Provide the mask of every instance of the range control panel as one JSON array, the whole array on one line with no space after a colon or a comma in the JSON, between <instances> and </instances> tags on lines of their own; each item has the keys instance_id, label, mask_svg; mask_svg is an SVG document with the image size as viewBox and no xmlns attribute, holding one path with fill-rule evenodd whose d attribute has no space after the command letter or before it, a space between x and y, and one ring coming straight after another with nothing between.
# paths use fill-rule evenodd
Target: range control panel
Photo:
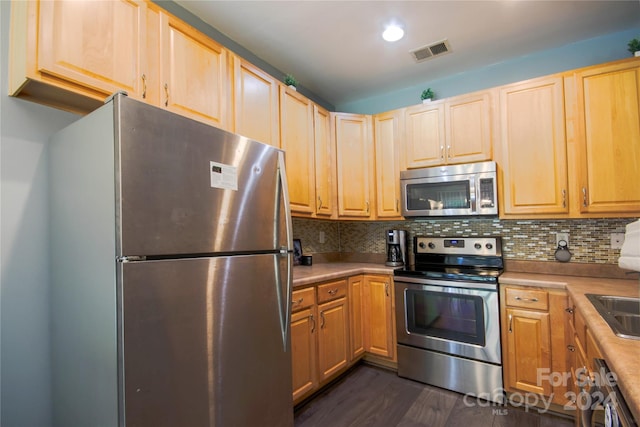
<instances>
[{"instance_id":1,"label":"range control panel","mask_svg":"<svg viewBox=\"0 0 640 427\"><path fill-rule=\"evenodd\" d=\"M416 236L414 243L414 252L417 254L450 254L471 255L494 256L501 256L501 242L500 238L492 237L424 237Z\"/></svg>"}]
</instances>

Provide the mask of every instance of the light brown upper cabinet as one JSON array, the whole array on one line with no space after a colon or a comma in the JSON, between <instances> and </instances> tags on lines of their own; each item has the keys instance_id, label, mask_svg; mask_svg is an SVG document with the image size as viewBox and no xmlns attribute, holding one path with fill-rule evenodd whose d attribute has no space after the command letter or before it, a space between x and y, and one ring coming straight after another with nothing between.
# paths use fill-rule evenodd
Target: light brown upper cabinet
<instances>
[{"instance_id":1,"label":"light brown upper cabinet","mask_svg":"<svg viewBox=\"0 0 640 427\"><path fill-rule=\"evenodd\" d=\"M343 217L350 217L364 219L371 219L373 206L375 198L373 173L374 169L374 149L371 134L371 116L366 115L343 113L331 113L333 120L333 136L336 148L338 203L338 216Z\"/></svg>"},{"instance_id":2,"label":"light brown upper cabinet","mask_svg":"<svg viewBox=\"0 0 640 427\"><path fill-rule=\"evenodd\" d=\"M400 144L402 139L401 130L402 110L397 110L373 116L375 151L376 201L377 199L376 212L378 218L400 218L400 187L399 183L400 175Z\"/></svg>"},{"instance_id":3,"label":"light brown upper cabinet","mask_svg":"<svg viewBox=\"0 0 640 427\"><path fill-rule=\"evenodd\" d=\"M279 134L279 115L278 106L279 86L274 78L237 55L233 55L234 85L233 101L234 109L234 132L247 137L276 147L280 147Z\"/></svg>"},{"instance_id":4,"label":"light brown upper cabinet","mask_svg":"<svg viewBox=\"0 0 640 427\"><path fill-rule=\"evenodd\" d=\"M331 139L331 120L330 113L326 110L314 104L314 126L316 193L316 215L328 217L334 216L336 203L335 176L335 161L334 148Z\"/></svg>"},{"instance_id":5,"label":"light brown upper cabinet","mask_svg":"<svg viewBox=\"0 0 640 427\"><path fill-rule=\"evenodd\" d=\"M575 128L578 180L575 199L582 214L595 214L591 216L607 213L637 216L640 210L640 59L631 59L605 65L586 68L575 72L576 106L576 124Z\"/></svg>"},{"instance_id":6,"label":"light brown upper cabinet","mask_svg":"<svg viewBox=\"0 0 640 427\"><path fill-rule=\"evenodd\" d=\"M556 75L500 87L500 129L499 148L496 152L500 175L499 180L500 206L500 216L542 214L559 216L569 213L567 165L563 91L563 81L561 76Z\"/></svg>"},{"instance_id":7,"label":"light brown upper cabinet","mask_svg":"<svg viewBox=\"0 0 640 427\"><path fill-rule=\"evenodd\" d=\"M405 148L406 168L416 168L490 160L492 156L493 122L493 106L492 91L481 91L419 105L408 107L405 113L406 127L406 143Z\"/></svg>"},{"instance_id":8,"label":"light brown upper cabinet","mask_svg":"<svg viewBox=\"0 0 640 427\"><path fill-rule=\"evenodd\" d=\"M229 112L232 111L228 90L229 73L227 67L227 50L211 39L172 15L160 11L160 66L158 83L160 83L160 105L169 110L188 117L211 124L222 129L229 129Z\"/></svg>"},{"instance_id":9,"label":"light brown upper cabinet","mask_svg":"<svg viewBox=\"0 0 640 427\"><path fill-rule=\"evenodd\" d=\"M132 97L140 99L145 95L144 77L147 72L145 59L146 29L146 3L141 1L114 0L102 2L57 1L14 1L11 5L11 39L9 75L10 95L22 97L73 112L85 113L96 108L113 92L124 90Z\"/></svg>"},{"instance_id":10,"label":"light brown upper cabinet","mask_svg":"<svg viewBox=\"0 0 640 427\"><path fill-rule=\"evenodd\" d=\"M295 213L310 215L315 213L315 156L313 118L313 105L311 101L297 92L283 85L280 85L280 112L281 148L285 150L286 168L291 210Z\"/></svg>"},{"instance_id":11,"label":"light brown upper cabinet","mask_svg":"<svg viewBox=\"0 0 640 427\"><path fill-rule=\"evenodd\" d=\"M406 128L405 141L405 161L407 169L425 167L438 165L444 163L445 130L444 107L444 101L437 101L429 103L407 107L405 111L405 124Z\"/></svg>"}]
</instances>

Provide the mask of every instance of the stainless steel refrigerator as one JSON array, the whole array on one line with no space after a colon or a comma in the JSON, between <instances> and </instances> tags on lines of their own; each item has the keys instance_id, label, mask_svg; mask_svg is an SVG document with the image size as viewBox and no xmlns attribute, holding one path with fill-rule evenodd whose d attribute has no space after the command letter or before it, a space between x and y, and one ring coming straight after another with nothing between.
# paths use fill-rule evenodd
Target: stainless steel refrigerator
<instances>
[{"instance_id":1,"label":"stainless steel refrigerator","mask_svg":"<svg viewBox=\"0 0 640 427\"><path fill-rule=\"evenodd\" d=\"M51 240L52 394L55 426L164 426L178 427L293 426L290 341L289 330L292 271L291 223L282 151L117 94L100 108L52 136L49 147Z\"/></svg>"}]
</instances>

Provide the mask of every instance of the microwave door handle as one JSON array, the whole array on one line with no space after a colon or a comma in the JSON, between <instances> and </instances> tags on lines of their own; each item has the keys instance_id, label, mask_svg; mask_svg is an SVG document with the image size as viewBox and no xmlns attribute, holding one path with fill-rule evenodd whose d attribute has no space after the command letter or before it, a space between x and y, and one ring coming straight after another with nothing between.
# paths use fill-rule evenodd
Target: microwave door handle
<instances>
[{"instance_id":1,"label":"microwave door handle","mask_svg":"<svg viewBox=\"0 0 640 427\"><path fill-rule=\"evenodd\" d=\"M470 200L471 210L473 213L477 212L477 194L478 189L476 185L476 181L475 176L473 176L469 178L470 184Z\"/></svg>"}]
</instances>

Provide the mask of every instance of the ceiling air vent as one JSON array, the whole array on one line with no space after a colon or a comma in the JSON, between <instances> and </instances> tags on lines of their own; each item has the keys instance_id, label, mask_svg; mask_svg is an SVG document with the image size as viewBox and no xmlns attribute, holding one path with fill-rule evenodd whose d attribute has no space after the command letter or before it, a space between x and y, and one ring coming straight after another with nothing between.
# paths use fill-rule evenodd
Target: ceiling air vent
<instances>
[{"instance_id":1,"label":"ceiling air vent","mask_svg":"<svg viewBox=\"0 0 640 427\"><path fill-rule=\"evenodd\" d=\"M410 52L414 58L416 62L421 62L435 56L439 56L451 52L451 49L448 40L443 40L432 44L419 48Z\"/></svg>"}]
</instances>

